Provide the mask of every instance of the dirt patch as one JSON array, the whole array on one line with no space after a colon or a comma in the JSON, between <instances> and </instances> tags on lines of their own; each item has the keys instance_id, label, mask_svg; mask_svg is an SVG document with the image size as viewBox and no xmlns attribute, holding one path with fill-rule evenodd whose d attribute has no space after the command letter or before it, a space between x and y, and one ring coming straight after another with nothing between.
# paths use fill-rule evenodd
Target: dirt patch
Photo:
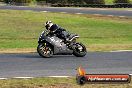
<instances>
[{"instance_id":1,"label":"dirt patch","mask_svg":"<svg viewBox=\"0 0 132 88\"><path fill-rule=\"evenodd\" d=\"M0 53L33 53L38 51L34 48L16 48L14 49L0 49Z\"/></svg>"}]
</instances>

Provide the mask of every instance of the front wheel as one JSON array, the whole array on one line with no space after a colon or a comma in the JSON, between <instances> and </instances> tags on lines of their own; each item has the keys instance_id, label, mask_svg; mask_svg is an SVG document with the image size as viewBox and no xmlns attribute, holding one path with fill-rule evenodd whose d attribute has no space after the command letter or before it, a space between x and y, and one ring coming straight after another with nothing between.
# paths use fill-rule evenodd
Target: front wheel
<instances>
[{"instance_id":1,"label":"front wheel","mask_svg":"<svg viewBox=\"0 0 132 88\"><path fill-rule=\"evenodd\" d=\"M37 51L39 55L45 58L48 58L53 56L53 51L51 47L50 46L46 46L43 44L39 44L37 48Z\"/></svg>"},{"instance_id":2,"label":"front wheel","mask_svg":"<svg viewBox=\"0 0 132 88\"><path fill-rule=\"evenodd\" d=\"M77 56L78 57L84 57L86 55L87 51L85 46L81 43L75 43L73 46L73 55Z\"/></svg>"}]
</instances>

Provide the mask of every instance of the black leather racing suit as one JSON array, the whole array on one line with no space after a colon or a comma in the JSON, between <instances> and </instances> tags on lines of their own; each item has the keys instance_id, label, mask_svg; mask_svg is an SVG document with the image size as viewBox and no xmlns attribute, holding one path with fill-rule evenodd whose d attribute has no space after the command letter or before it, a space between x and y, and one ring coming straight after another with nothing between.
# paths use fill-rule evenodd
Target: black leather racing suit
<instances>
[{"instance_id":1,"label":"black leather racing suit","mask_svg":"<svg viewBox=\"0 0 132 88\"><path fill-rule=\"evenodd\" d=\"M65 42L70 35L66 30L62 28L55 24L53 24L50 28L49 30L52 31L48 34L52 34L50 35L55 34L56 34L57 37L63 39L64 39Z\"/></svg>"}]
</instances>

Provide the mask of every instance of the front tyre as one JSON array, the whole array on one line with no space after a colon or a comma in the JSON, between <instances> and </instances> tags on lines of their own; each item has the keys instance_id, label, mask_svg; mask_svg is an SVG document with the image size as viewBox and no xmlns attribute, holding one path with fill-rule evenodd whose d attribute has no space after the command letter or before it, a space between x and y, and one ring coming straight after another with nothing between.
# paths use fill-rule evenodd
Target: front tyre
<instances>
[{"instance_id":1,"label":"front tyre","mask_svg":"<svg viewBox=\"0 0 132 88\"><path fill-rule=\"evenodd\" d=\"M73 46L73 55L77 56L78 57L84 57L86 55L87 51L85 46L81 43L75 43Z\"/></svg>"},{"instance_id":2,"label":"front tyre","mask_svg":"<svg viewBox=\"0 0 132 88\"><path fill-rule=\"evenodd\" d=\"M43 44L39 44L37 48L37 51L40 56L46 58L52 57L53 55L53 51L51 47L50 46L46 46Z\"/></svg>"}]
</instances>

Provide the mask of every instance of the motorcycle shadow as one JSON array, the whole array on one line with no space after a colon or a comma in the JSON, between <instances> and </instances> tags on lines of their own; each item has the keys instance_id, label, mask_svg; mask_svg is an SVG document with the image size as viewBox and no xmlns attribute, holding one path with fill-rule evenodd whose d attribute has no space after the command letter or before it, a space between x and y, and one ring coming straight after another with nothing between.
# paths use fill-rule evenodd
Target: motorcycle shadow
<instances>
[{"instance_id":1,"label":"motorcycle shadow","mask_svg":"<svg viewBox=\"0 0 132 88\"><path fill-rule=\"evenodd\" d=\"M38 55L40 54L37 53L30 53L26 54L22 54L18 56L20 57L23 58L21 57L28 58L41 58L46 59L59 58L75 58L75 56L73 55L53 55L53 56L49 58L45 58Z\"/></svg>"},{"instance_id":2,"label":"motorcycle shadow","mask_svg":"<svg viewBox=\"0 0 132 88\"><path fill-rule=\"evenodd\" d=\"M74 58L72 59L79 58L86 58L84 57L77 57L73 55L53 55L53 56L49 58L45 58L38 55L40 54L36 53L27 53L29 54L24 54L18 55L18 57L23 58L33 58L46 59L56 59L54 58L60 59L62 58L65 59L63 58L68 59Z\"/></svg>"}]
</instances>

